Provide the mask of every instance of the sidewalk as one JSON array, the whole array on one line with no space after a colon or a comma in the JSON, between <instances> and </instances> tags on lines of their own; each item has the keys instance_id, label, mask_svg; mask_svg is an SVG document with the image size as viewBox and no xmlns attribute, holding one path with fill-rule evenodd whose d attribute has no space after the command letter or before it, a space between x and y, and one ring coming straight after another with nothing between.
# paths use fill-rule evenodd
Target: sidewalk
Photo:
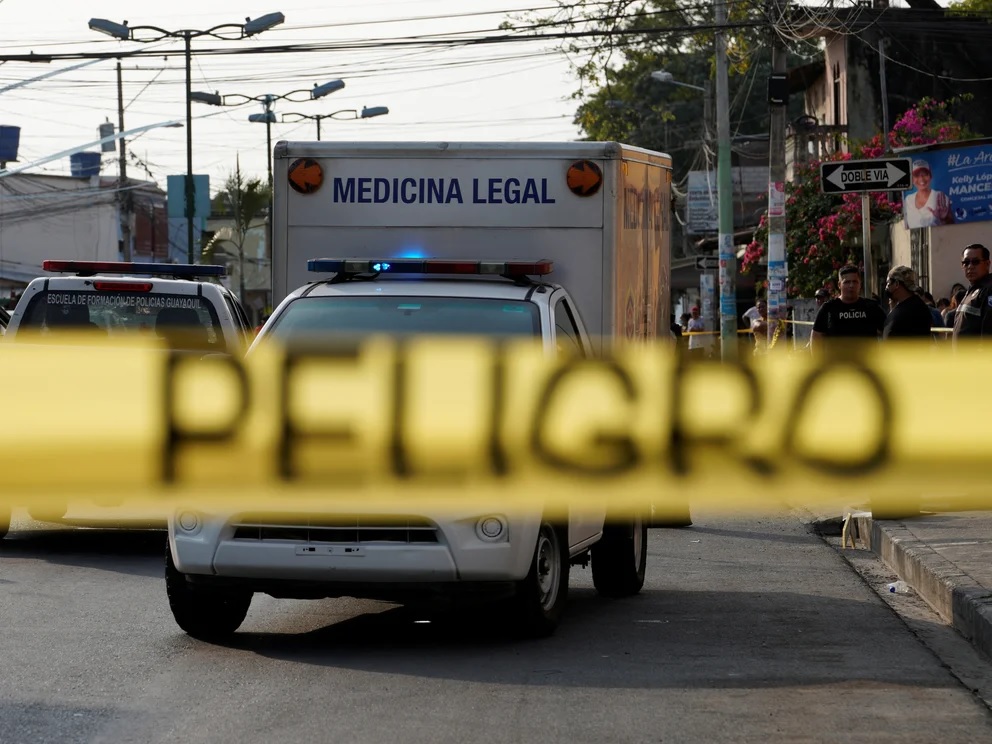
<instances>
[{"instance_id":1,"label":"sidewalk","mask_svg":"<svg viewBox=\"0 0 992 744\"><path fill-rule=\"evenodd\" d=\"M904 520L873 520L868 513L854 514L849 531L860 546L873 551L951 625L988 657L992 660L992 512L956 512L939 514L928 514Z\"/></svg>"}]
</instances>

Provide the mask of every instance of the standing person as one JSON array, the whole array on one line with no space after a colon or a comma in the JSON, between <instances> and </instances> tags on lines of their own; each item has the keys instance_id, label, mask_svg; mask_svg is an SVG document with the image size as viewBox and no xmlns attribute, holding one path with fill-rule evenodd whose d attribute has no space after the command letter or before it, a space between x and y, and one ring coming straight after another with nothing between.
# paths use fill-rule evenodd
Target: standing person
<instances>
[{"instance_id":1,"label":"standing person","mask_svg":"<svg viewBox=\"0 0 992 744\"><path fill-rule=\"evenodd\" d=\"M953 294L948 307L945 310L943 314L945 326L949 328L954 328L954 320L957 308L966 295L966 291L962 288Z\"/></svg>"},{"instance_id":2,"label":"standing person","mask_svg":"<svg viewBox=\"0 0 992 744\"><path fill-rule=\"evenodd\" d=\"M741 316L744 324L750 327L754 321L761 317L761 311L759 306L762 302L766 302L763 298L758 297L754 306L745 311Z\"/></svg>"},{"instance_id":3,"label":"standing person","mask_svg":"<svg viewBox=\"0 0 992 744\"><path fill-rule=\"evenodd\" d=\"M888 272L885 290L893 304L892 309L886 318L883 330L883 339L906 337L930 337L933 319L929 307L917 292L916 277L911 268L906 266L896 266Z\"/></svg>"},{"instance_id":4,"label":"standing person","mask_svg":"<svg viewBox=\"0 0 992 744\"><path fill-rule=\"evenodd\" d=\"M690 312L691 316L687 325L687 329L690 334L688 345L688 350L691 355L704 355L706 350L707 344L705 335L697 335L706 330L704 321L701 317L699 307L693 306Z\"/></svg>"},{"instance_id":5,"label":"standing person","mask_svg":"<svg viewBox=\"0 0 992 744\"><path fill-rule=\"evenodd\" d=\"M928 227L954 223L954 218L950 200L945 193L932 189L932 176L929 163L919 158L912 163L912 176L915 192L908 193L904 199L904 216L907 227L912 228Z\"/></svg>"},{"instance_id":6,"label":"standing person","mask_svg":"<svg viewBox=\"0 0 992 744\"><path fill-rule=\"evenodd\" d=\"M931 328L944 327L944 322L943 317L940 311L937 307L933 297L931 293L925 291L917 285L915 292L926 304L931 316Z\"/></svg>"},{"instance_id":7,"label":"standing person","mask_svg":"<svg viewBox=\"0 0 992 744\"><path fill-rule=\"evenodd\" d=\"M824 339L847 338L866 339L877 339L881 333L885 322L885 314L878 302L860 297L861 281L859 270L856 266L848 265L840 269L838 273L840 292L839 297L825 302L820 308L815 319L812 333L811 346L816 347L822 345Z\"/></svg>"},{"instance_id":8,"label":"standing person","mask_svg":"<svg viewBox=\"0 0 992 744\"><path fill-rule=\"evenodd\" d=\"M961 263L966 277L970 284L963 299L959 303L954 315L953 338L955 344L961 338L975 338L981 340L987 335L992 335L992 313L989 306L992 301L992 276L990 276L990 253L988 248L981 244L975 243L966 247L963 251Z\"/></svg>"}]
</instances>

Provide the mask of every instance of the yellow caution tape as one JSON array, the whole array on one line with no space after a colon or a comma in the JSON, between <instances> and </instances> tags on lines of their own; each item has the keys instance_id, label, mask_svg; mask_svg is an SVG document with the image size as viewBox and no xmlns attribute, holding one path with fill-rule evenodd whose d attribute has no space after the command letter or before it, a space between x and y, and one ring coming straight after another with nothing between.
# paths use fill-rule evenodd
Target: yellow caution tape
<instances>
[{"instance_id":1,"label":"yellow caution tape","mask_svg":"<svg viewBox=\"0 0 992 744\"><path fill-rule=\"evenodd\" d=\"M950 362L978 381L992 373L992 356L976 347L950 353L921 345L889 343L834 349L832 355L765 355L730 364L686 358L665 345L619 349L612 358L550 358L539 343L425 338L402 344L373 339L357 349L295 351L261 348L247 360L174 354L155 347L0 345L4 384L0 390L0 501L13 506L105 501L164 511L186 503L207 510L424 510L477 505L479 509L531 509L536 501L564 510L640 510L685 502L734 511L837 507L870 499L894 503L926 493L955 496L961 508L992 508L985 441L966 427L945 428L947 410L967 411L978 421L992 405L969 385L940 385Z\"/></svg>"}]
</instances>

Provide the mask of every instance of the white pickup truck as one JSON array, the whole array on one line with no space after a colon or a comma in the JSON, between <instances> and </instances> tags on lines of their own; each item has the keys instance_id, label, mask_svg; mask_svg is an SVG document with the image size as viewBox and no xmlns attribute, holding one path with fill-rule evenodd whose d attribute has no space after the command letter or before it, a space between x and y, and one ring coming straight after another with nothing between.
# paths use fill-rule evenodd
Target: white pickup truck
<instances>
[{"instance_id":1,"label":"white pickup truck","mask_svg":"<svg viewBox=\"0 0 992 744\"><path fill-rule=\"evenodd\" d=\"M668 336L668 237L671 164L668 156L610 143L568 143L539 145L428 143L280 143L276 149L274 292L280 302L247 354L262 344L326 343L381 334L392 336L451 334L539 338L549 354L593 356L608 348L612 339L635 340ZM536 495L531 513L506 514L468 502L460 511L439 514L423 509L410 514L367 513L285 515L250 513L203 514L187 510L170 517L166 585L171 608L179 626L196 637L217 637L234 632L244 620L254 592L297 598L356 596L408 602L443 594L502 597L522 631L545 636L556 628L566 603L570 566L591 564L596 589L616 598L639 592L644 582L648 514L608 514L606 506L552 519ZM322 259L336 245L342 257Z\"/></svg>"},{"instance_id":2,"label":"white pickup truck","mask_svg":"<svg viewBox=\"0 0 992 744\"><path fill-rule=\"evenodd\" d=\"M99 343L99 339L124 339L142 336L161 339L164 348L203 354L216 353L242 355L254 336L248 318L238 298L225 287L211 280L224 275L224 266L131 262L44 260L42 269L55 275L35 278L26 287L8 320L1 344L48 342L56 333L80 334ZM31 516L41 521L57 521L64 516L69 504L28 510ZM8 534L11 515L8 509L0 507L0 539Z\"/></svg>"}]
</instances>

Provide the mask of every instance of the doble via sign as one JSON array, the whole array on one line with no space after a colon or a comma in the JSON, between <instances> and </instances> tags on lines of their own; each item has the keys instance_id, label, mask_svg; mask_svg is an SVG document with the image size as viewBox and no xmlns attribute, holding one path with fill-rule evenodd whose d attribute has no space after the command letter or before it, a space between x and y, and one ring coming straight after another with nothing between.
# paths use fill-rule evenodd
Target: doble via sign
<instances>
[{"instance_id":1,"label":"doble via sign","mask_svg":"<svg viewBox=\"0 0 992 744\"><path fill-rule=\"evenodd\" d=\"M911 162L908 158L891 158L889 159L855 160L832 162L823 162L820 166L821 186L823 193L852 193L876 191L905 190L912 187Z\"/></svg>"}]
</instances>

